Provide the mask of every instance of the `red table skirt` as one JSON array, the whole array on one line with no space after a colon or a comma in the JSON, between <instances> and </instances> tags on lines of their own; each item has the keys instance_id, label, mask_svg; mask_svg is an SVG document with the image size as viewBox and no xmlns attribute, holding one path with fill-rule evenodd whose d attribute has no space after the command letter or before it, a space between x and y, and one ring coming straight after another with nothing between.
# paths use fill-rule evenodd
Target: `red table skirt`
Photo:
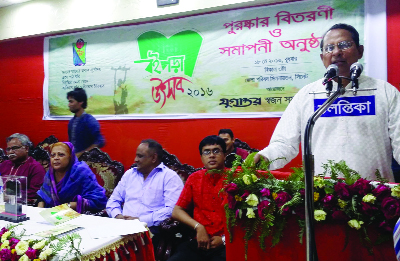
<instances>
[{"instance_id":1,"label":"red table skirt","mask_svg":"<svg viewBox=\"0 0 400 261\"><path fill-rule=\"evenodd\" d=\"M148 232L139 235L134 239L129 241L122 245L117 248L117 249L109 251L106 255L101 255L100 257L96 257L95 261L118 261L116 260L123 261L155 261L153 246L151 239Z\"/></svg>"},{"instance_id":2,"label":"red table skirt","mask_svg":"<svg viewBox=\"0 0 400 261\"><path fill-rule=\"evenodd\" d=\"M346 230L347 224L320 224L316 223L315 228L316 243L319 260L324 261L382 261L395 261L396 259L392 240L383 244L373 248L374 256L370 255L365 247L362 246L358 232L352 228L348 228L348 246L343 250L345 244ZM271 239L266 239L266 249L264 252L260 247L258 237L255 237L250 240L248 245L247 260L252 261L261 260L266 261L270 260L277 261L285 261L287 260L300 261L306 260L306 240L304 234L303 244L300 244L298 236L299 232L299 226L294 218L290 218L287 224L282 238L279 244L271 249ZM229 235L227 235L226 251L227 261L245 261L244 236L246 231L238 225L232 231L233 242L229 244ZM375 242L377 235L377 231L370 229L368 231L372 242Z\"/></svg>"}]
</instances>

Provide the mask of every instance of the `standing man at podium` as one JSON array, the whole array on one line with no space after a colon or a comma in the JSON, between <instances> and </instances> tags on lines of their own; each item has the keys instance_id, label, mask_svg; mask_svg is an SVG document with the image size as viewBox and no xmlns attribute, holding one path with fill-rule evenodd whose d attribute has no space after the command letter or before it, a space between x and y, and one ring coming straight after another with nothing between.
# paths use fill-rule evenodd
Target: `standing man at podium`
<instances>
[{"instance_id":1,"label":"standing man at podium","mask_svg":"<svg viewBox=\"0 0 400 261\"><path fill-rule=\"evenodd\" d=\"M312 142L312 148L315 164L315 174L323 173L322 165L330 160L338 161L344 160L350 168L356 170L364 178L372 180L376 178L374 174L377 168L382 175L390 181L394 181L391 165L392 153L396 160L400 161L400 108L399 91L392 85L384 81L361 75L359 79L359 89L355 96L352 91L352 82L346 78L341 80L347 91L319 118L314 127ZM286 159L274 161L270 166L271 170L281 168L294 158L299 152L299 144L303 141L304 133L308 120L313 113L327 98L325 87L321 79L302 88L294 97L288 106L276 127L268 147L259 152L254 159L257 163L261 156L269 160L273 160L282 157ZM338 75L351 78L351 65L362 58L364 49L359 40L359 34L353 26L345 24L335 24L324 34L320 45L321 49L320 58L326 68L332 64L338 66ZM333 92L337 89L336 78L333 82Z\"/></svg>"}]
</instances>

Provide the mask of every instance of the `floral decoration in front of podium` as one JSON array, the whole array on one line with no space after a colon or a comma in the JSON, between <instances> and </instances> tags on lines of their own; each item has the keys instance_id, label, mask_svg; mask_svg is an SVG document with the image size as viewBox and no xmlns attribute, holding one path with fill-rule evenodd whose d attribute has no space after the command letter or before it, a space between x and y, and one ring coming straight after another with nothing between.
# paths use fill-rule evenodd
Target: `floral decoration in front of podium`
<instances>
[{"instance_id":1,"label":"floral decoration in front of podium","mask_svg":"<svg viewBox=\"0 0 400 261\"><path fill-rule=\"evenodd\" d=\"M20 227L21 223L17 225L10 225L1 229L0 232L1 243L0 248L0 261L31 261L29 260L37 261L50 260L54 257L57 256L59 260L63 260L66 258L74 260L79 260L81 254L79 250L79 245L81 241L79 234L72 234L59 238L52 236L48 238L40 240L34 239L28 239L24 236L25 230L23 229L18 232L16 231L16 227Z\"/></svg>"},{"instance_id":2,"label":"floral decoration in front of podium","mask_svg":"<svg viewBox=\"0 0 400 261\"><path fill-rule=\"evenodd\" d=\"M256 167L253 160L255 153L248 156L241 169L237 168L239 161L234 162L232 169L227 172L225 191L227 195L227 203L225 207L229 235L232 241L231 228L238 225L244 226L245 234L244 238L247 258L248 240L258 234L260 247L265 250L265 238L272 235L272 247L280 241L287 219L291 215L295 216L299 225L299 239L302 244L305 227L305 186L303 168L293 168L293 173L285 180L278 180L267 170L270 163L262 161L260 166ZM341 222L358 231L363 244L371 254L373 245L367 232L366 226L377 226L381 234L375 244L391 239L394 226L400 215L400 185L387 185L387 180L383 179L378 171L375 173L377 181L371 181L361 178L360 174L348 167L344 161L337 162L329 161L324 166L324 174L314 177L314 217L317 222Z\"/></svg>"}]
</instances>

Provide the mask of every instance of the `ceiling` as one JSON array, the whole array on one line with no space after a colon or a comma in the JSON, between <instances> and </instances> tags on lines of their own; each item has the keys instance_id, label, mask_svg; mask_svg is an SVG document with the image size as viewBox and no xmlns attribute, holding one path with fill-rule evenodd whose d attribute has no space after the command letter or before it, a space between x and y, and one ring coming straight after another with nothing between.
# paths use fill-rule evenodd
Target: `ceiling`
<instances>
[{"instance_id":1,"label":"ceiling","mask_svg":"<svg viewBox=\"0 0 400 261\"><path fill-rule=\"evenodd\" d=\"M16 4L20 4L19 3L31 1L32 0L0 0L0 8Z\"/></svg>"}]
</instances>

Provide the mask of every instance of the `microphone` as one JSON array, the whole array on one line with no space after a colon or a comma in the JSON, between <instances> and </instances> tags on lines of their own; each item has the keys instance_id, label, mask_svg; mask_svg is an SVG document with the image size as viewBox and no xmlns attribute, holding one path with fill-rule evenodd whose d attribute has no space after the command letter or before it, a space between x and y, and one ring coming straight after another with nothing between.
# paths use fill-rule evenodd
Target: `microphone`
<instances>
[{"instance_id":1,"label":"microphone","mask_svg":"<svg viewBox=\"0 0 400 261\"><path fill-rule=\"evenodd\" d=\"M338 65L332 64L330 65L329 65L326 72L324 76L325 78L322 83L324 85L328 85L326 86L327 96L329 97L333 87L332 82L332 78L333 78L338 75L339 71Z\"/></svg>"},{"instance_id":2,"label":"microphone","mask_svg":"<svg viewBox=\"0 0 400 261\"><path fill-rule=\"evenodd\" d=\"M328 83L328 82L332 80L332 78L333 78L338 75L339 71L338 65L332 64L328 66L327 69L326 73L324 75L325 79L324 79L322 84L324 85Z\"/></svg>"},{"instance_id":3,"label":"microphone","mask_svg":"<svg viewBox=\"0 0 400 261\"><path fill-rule=\"evenodd\" d=\"M357 90L359 87L358 83L358 79L361 74L363 70L363 65L357 62L355 63L353 63L350 68L350 78L352 82L353 95L355 95L357 94Z\"/></svg>"}]
</instances>

